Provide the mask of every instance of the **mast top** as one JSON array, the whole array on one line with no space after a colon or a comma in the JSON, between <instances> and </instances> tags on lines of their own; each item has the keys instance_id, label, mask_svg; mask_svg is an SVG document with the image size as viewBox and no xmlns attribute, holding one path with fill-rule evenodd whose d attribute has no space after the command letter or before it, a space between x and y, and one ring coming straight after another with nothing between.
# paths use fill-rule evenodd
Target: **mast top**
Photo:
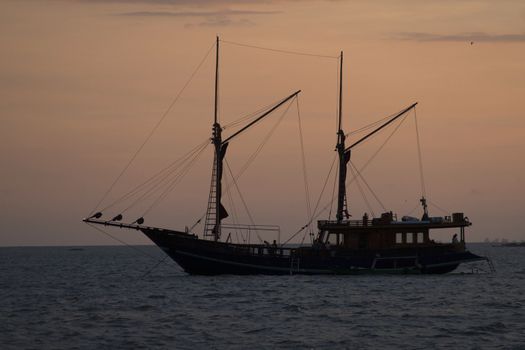
<instances>
[{"instance_id":1,"label":"mast top","mask_svg":"<svg viewBox=\"0 0 525 350\"><path fill-rule=\"evenodd\" d=\"M343 51L341 51L340 54L339 81L339 91L338 118L338 133L342 133L342 78L343 72L342 74L343 66Z\"/></svg>"},{"instance_id":2,"label":"mast top","mask_svg":"<svg viewBox=\"0 0 525 350\"><path fill-rule=\"evenodd\" d=\"M219 75L218 77L219 65L219 44L220 40L218 35L216 38L216 57L215 78L215 97L214 102L215 100L214 107L214 125L218 124L218 81Z\"/></svg>"}]
</instances>

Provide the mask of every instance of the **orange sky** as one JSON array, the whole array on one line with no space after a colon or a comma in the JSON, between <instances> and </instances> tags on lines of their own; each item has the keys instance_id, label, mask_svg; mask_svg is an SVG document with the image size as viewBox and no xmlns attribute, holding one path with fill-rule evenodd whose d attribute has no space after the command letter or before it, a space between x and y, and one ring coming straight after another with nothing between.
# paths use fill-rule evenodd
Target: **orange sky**
<instances>
[{"instance_id":1,"label":"orange sky","mask_svg":"<svg viewBox=\"0 0 525 350\"><path fill-rule=\"evenodd\" d=\"M334 56L344 49L344 126L347 132L397 111L416 101L428 198L447 211L464 211L474 223L466 238L474 242L489 238L525 239L521 223L525 204L525 117L525 3L518 1L295 1L86 0L0 1L0 209L2 222L0 245L112 244L116 243L79 221L89 213L147 135L218 35L225 41ZM337 60L273 53L223 43L221 54L220 120L225 124L302 88L300 103L311 196L315 204L334 154ZM256 223L280 225L284 237L306 222L296 112L293 106L266 147L238 182ZM157 132L112 193L112 199L209 137L213 113L213 60L210 56ZM417 206L420 192L413 114L364 174L384 204L401 216ZM150 225L177 228L190 227L206 208L211 156L211 146L186 179L145 220ZM231 144L228 155L231 167L238 170L277 120L279 113ZM358 166L364 164L387 134L353 152L353 160ZM368 210L356 186L349 186L350 209L356 218ZM129 243L149 242L138 233L121 231L112 233ZM125 218L139 216L143 207ZM431 214L443 215L431 207Z\"/></svg>"}]
</instances>

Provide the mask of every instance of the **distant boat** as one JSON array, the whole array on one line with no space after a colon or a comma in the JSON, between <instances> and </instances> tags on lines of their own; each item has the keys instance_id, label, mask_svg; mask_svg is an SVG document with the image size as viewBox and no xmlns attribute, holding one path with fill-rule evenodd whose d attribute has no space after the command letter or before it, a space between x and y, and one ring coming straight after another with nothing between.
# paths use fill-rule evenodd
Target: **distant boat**
<instances>
[{"instance_id":1,"label":"distant boat","mask_svg":"<svg viewBox=\"0 0 525 350\"><path fill-rule=\"evenodd\" d=\"M440 274L453 271L462 263L485 260L486 258L472 253L465 248L465 229L472 224L461 212L444 217L429 217L426 197L421 198L423 213L421 218L404 217L400 221L392 211L386 212L375 218L369 218L365 215L361 220L350 220L347 206L346 183L347 167L353 148L413 109L417 103L412 104L349 146L344 145L346 137L342 127L342 84L343 52L340 56L339 109L336 151L338 155L337 208L335 220L326 219L317 221L317 234L310 244L294 247L276 242L255 244L232 242L231 236L224 237L222 229L266 230L272 227L260 226L222 224L228 213L221 202L223 191L222 179L224 158L230 141L300 93L296 91L233 134L223 139L223 129L217 119L217 90L219 47L219 41L217 37L216 50L215 99L215 110L212 136L211 140L214 147L214 156L209 196L203 234L200 238L191 228L181 231L142 225L145 219L141 218L132 223L122 223L120 214L109 220L103 220L101 211L82 220L86 223L139 230L147 236L189 274L204 275L230 274L241 275L259 274L278 275L301 274ZM458 229L453 243L436 243L430 236L430 231L436 229Z\"/></svg>"},{"instance_id":2,"label":"distant boat","mask_svg":"<svg viewBox=\"0 0 525 350\"><path fill-rule=\"evenodd\" d=\"M84 248L70 248L67 250L72 251L84 251Z\"/></svg>"},{"instance_id":3,"label":"distant boat","mask_svg":"<svg viewBox=\"0 0 525 350\"><path fill-rule=\"evenodd\" d=\"M492 244L493 247L525 247L525 242L506 242L508 243Z\"/></svg>"}]
</instances>

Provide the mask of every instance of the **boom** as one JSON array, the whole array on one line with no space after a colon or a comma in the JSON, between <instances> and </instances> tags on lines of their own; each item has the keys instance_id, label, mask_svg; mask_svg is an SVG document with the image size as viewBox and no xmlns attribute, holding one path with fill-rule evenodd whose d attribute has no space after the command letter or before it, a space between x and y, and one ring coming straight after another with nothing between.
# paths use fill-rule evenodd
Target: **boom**
<instances>
[{"instance_id":1,"label":"boom","mask_svg":"<svg viewBox=\"0 0 525 350\"><path fill-rule=\"evenodd\" d=\"M284 99L269 110L245 126L223 141L222 142L223 145L227 143L231 140L262 119L270 114L292 98L299 94L301 91L300 89Z\"/></svg>"},{"instance_id":2,"label":"boom","mask_svg":"<svg viewBox=\"0 0 525 350\"><path fill-rule=\"evenodd\" d=\"M361 143L385 127L393 122L400 117L405 114L412 109L419 103L417 102L406 108L393 117L388 121L377 128L351 145L346 148L345 152L349 151L354 147Z\"/></svg>"}]
</instances>

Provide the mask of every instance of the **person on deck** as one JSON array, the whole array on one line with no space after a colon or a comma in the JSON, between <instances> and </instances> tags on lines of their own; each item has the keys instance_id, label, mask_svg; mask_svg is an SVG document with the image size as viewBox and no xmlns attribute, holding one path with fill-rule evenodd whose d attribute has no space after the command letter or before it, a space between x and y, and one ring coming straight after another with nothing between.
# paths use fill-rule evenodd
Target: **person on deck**
<instances>
[{"instance_id":1,"label":"person on deck","mask_svg":"<svg viewBox=\"0 0 525 350\"><path fill-rule=\"evenodd\" d=\"M458 235L456 234L454 234L452 239L452 243L456 244L457 242L458 244Z\"/></svg>"}]
</instances>

